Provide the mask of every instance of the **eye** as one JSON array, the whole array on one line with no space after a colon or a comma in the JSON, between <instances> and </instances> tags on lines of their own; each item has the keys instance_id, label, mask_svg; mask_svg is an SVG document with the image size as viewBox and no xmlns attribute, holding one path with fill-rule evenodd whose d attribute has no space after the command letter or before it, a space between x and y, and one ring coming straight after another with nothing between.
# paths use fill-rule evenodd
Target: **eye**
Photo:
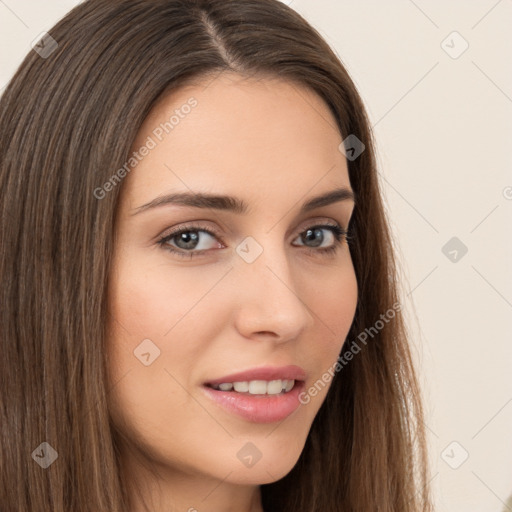
<instances>
[{"instance_id":1,"label":"eye","mask_svg":"<svg viewBox=\"0 0 512 512\"><path fill-rule=\"evenodd\" d=\"M348 241L349 237L347 231L338 224L324 224L322 225L317 225L306 229L300 236L301 241L305 240L308 243L312 243L312 247L307 245L308 252L319 252L323 254L333 254L339 249L342 244L344 239ZM329 232L332 243L325 247L314 249L314 247L319 247L325 242L325 236L322 232L326 231Z\"/></svg>"},{"instance_id":2,"label":"eye","mask_svg":"<svg viewBox=\"0 0 512 512\"><path fill-rule=\"evenodd\" d=\"M159 240L158 239L158 244L166 250L179 256L191 258L192 257L211 248L212 247L197 247L203 245L204 245L204 233L210 237L221 239L218 235L206 227L198 225L192 225L172 232ZM173 246L168 243L172 241L178 246ZM194 249L194 253L190 251Z\"/></svg>"},{"instance_id":3,"label":"eye","mask_svg":"<svg viewBox=\"0 0 512 512\"><path fill-rule=\"evenodd\" d=\"M222 248L223 243L218 234L206 227L199 225L191 225L174 231L167 235L159 239L157 243L164 249L181 257L190 258L200 255L204 252L216 246ZM338 224L327 224L313 225L302 232L296 239L300 239L301 243L298 246L304 246L309 253L331 254L336 252L342 244L344 239L349 241L349 233ZM208 238L217 238L221 242L208 247ZM323 233L327 231L331 234L327 238L327 242L332 241L325 247L320 247L325 244L326 237Z\"/></svg>"}]
</instances>

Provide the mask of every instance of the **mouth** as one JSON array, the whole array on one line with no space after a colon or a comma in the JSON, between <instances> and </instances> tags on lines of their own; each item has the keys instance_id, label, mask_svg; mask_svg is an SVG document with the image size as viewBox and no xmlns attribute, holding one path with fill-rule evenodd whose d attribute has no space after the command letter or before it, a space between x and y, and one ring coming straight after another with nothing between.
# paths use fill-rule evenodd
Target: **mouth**
<instances>
[{"instance_id":1,"label":"mouth","mask_svg":"<svg viewBox=\"0 0 512 512\"><path fill-rule=\"evenodd\" d=\"M203 391L216 405L221 407L224 411L254 423L270 423L281 421L293 413L300 406L299 395L305 387L305 371L296 366L277 368L260 368L223 377L206 382L201 386Z\"/></svg>"},{"instance_id":2,"label":"mouth","mask_svg":"<svg viewBox=\"0 0 512 512\"><path fill-rule=\"evenodd\" d=\"M205 384L205 386L218 391L229 392L247 395L264 396L277 396L288 393L295 387L296 381L293 379L279 379L270 381L260 380L242 381L219 383L221 384Z\"/></svg>"}]
</instances>

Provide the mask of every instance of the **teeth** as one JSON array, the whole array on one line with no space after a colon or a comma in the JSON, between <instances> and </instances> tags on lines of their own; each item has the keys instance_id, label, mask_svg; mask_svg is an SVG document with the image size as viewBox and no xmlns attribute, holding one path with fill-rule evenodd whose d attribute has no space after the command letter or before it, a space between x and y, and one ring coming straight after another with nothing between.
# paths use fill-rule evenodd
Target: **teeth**
<instances>
[{"instance_id":1,"label":"teeth","mask_svg":"<svg viewBox=\"0 0 512 512\"><path fill-rule=\"evenodd\" d=\"M267 394L276 394L280 393L283 389L283 385L281 380L274 380L269 382L266 385L266 390Z\"/></svg>"},{"instance_id":2,"label":"teeth","mask_svg":"<svg viewBox=\"0 0 512 512\"><path fill-rule=\"evenodd\" d=\"M276 395L285 392L289 392L294 386L296 380L274 380L270 381L258 380L252 381L245 381L230 383L221 383L221 384L211 386L215 389L223 391L233 391L243 393L248 393L254 395L261 395L265 394L272 395Z\"/></svg>"},{"instance_id":3,"label":"teeth","mask_svg":"<svg viewBox=\"0 0 512 512\"><path fill-rule=\"evenodd\" d=\"M245 381L246 382L237 382L233 383L234 389L237 392L248 392L249 390L249 382Z\"/></svg>"}]
</instances>

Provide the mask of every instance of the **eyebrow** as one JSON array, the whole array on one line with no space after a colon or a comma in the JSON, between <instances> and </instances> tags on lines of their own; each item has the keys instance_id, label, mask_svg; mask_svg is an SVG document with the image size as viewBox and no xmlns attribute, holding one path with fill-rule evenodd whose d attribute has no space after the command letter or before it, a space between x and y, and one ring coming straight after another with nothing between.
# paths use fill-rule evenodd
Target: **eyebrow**
<instances>
[{"instance_id":1,"label":"eyebrow","mask_svg":"<svg viewBox=\"0 0 512 512\"><path fill-rule=\"evenodd\" d=\"M232 196L193 192L186 192L182 193L173 193L158 197L148 203L134 209L135 211L130 215L135 215L152 209L171 204L198 208L219 210L232 212L238 214L246 214L250 211L247 203L240 199ZM314 209L330 205L337 202L346 201L351 201L356 203L355 193L351 189L345 188L339 188L309 199L305 202L300 209L300 213L306 213Z\"/></svg>"}]
</instances>

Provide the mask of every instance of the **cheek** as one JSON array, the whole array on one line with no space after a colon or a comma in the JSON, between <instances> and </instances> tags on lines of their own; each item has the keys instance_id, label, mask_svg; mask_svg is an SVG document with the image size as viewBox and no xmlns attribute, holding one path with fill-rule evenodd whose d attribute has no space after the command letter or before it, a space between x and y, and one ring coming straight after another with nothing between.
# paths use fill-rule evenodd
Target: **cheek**
<instances>
[{"instance_id":1,"label":"cheek","mask_svg":"<svg viewBox=\"0 0 512 512\"><path fill-rule=\"evenodd\" d=\"M309 361L314 362L314 366L308 379L301 401L309 411L310 415L315 415L325 399L328 391L336 375L335 364L342 350L354 318L358 299L358 290L357 281L352 264L344 265L342 269L331 269L328 277L317 278L318 285L313 293L309 294L308 305L317 320L317 329L314 335L314 346L308 345L304 352L309 352Z\"/></svg>"},{"instance_id":2,"label":"cheek","mask_svg":"<svg viewBox=\"0 0 512 512\"><path fill-rule=\"evenodd\" d=\"M149 257L132 249L131 257L119 261L116 267L117 271L112 286L112 316L132 334L141 338L153 338L168 341L178 330L181 335L193 334L186 329L192 329L195 324L189 320L194 316L196 308L219 278L216 271L203 271L197 267L190 267L161 263L162 259L161 255L155 253Z\"/></svg>"},{"instance_id":3,"label":"cheek","mask_svg":"<svg viewBox=\"0 0 512 512\"><path fill-rule=\"evenodd\" d=\"M330 361L341 349L352 323L356 310L358 298L358 287L354 269L350 260L349 264L345 263L341 268L334 268L326 270L325 275L317 276L316 285L311 285L312 291L308 298L308 306L317 320L318 331L317 335L320 339L319 351L324 357L324 361ZM323 331L325 335L319 337L319 331Z\"/></svg>"},{"instance_id":4,"label":"cheek","mask_svg":"<svg viewBox=\"0 0 512 512\"><path fill-rule=\"evenodd\" d=\"M220 316L223 310L212 296L218 297L219 288L214 288L226 271L181 266L153 263L151 257L146 254L139 256L137 250L131 249L130 258L119 258L116 262L109 291L110 305L110 326L108 346L111 373L110 386L123 379L123 399L128 410L136 404L150 403L152 399L165 401L167 409L183 407L190 397L183 389L193 386L197 375L197 368L203 360L217 329L225 323Z\"/></svg>"},{"instance_id":5,"label":"cheek","mask_svg":"<svg viewBox=\"0 0 512 512\"><path fill-rule=\"evenodd\" d=\"M205 437L205 433L200 426L206 423L211 429L215 426L204 410L192 397L188 390L193 388L192 374L209 338L204 334L200 316L205 313L201 299L214 283L216 278L211 277L205 282L200 280L190 281L190 274L178 267L172 273L161 266L151 266L119 261L111 289L111 327L107 344L109 355L109 407L114 424L132 440L137 442L152 459L185 464L191 457L189 449L197 440Z\"/></svg>"}]
</instances>

